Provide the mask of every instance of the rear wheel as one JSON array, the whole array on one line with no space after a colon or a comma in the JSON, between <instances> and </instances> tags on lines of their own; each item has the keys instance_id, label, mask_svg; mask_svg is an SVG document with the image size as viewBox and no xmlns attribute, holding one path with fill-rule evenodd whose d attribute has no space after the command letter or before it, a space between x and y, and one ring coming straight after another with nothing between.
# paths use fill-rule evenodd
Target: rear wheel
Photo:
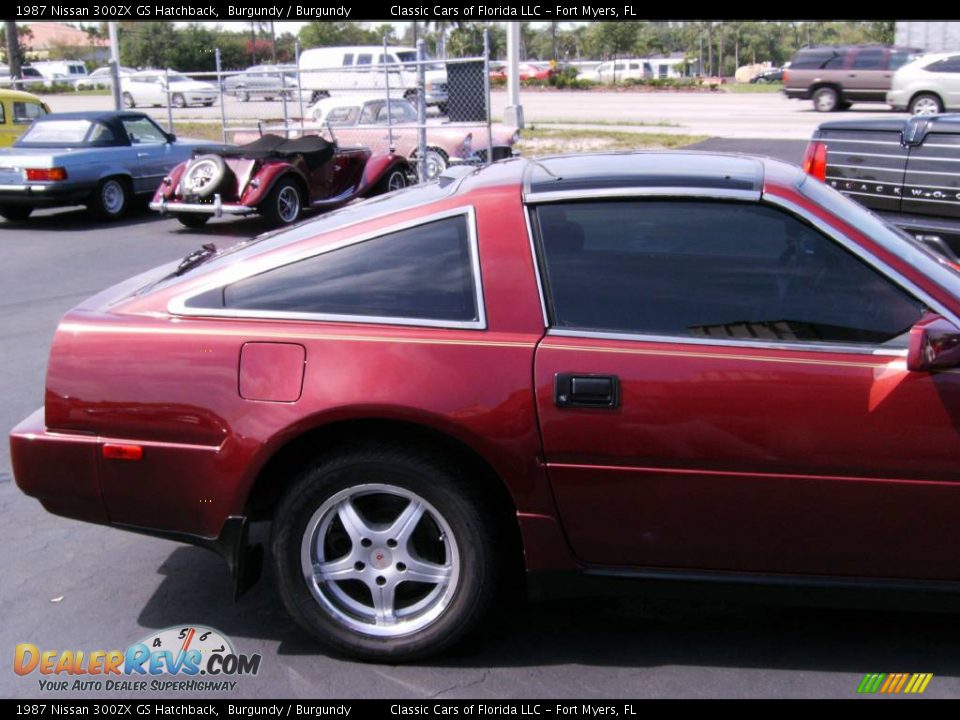
<instances>
[{"instance_id":1,"label":"rear wheel","mask_svg":"<svg viewBox=\"0 0 960 720\"><path fill-rule=\"evenodd\" d=\"M21 221L25 220L31 215L33 208L28 206L10 205L0 206L0 216L10 221Z\"/></svg>"},{"instance_id":2,"label":"rear wheel","mask_svg":"<svg viewBox=\"0 0 960 720\"><path fill-rule=\"evenodd\" d=\"M185 98L181 93L177 93L172 96L171 101L173 107L178 108L182 108L186 107L186 103Z\"/></svg>"},{"instance_id":3,"label":"rear wheel","mask_svg":"<svg viewBox=\"0 0 960 720\"><path fill-rule=\"evenodd\" d=\"M272 551L281 595L289 612L307 630L335 651L364 660L394 662L416 659L441 652L465 636L488 610L495 588L497 557L489 524L485 522L483 503L477 499L470 484L435 458L381 445L370 449L361 448L324 459L303 473L283 498L274 516Z\"/></svg>"},{"instance_id":4,"label":"rear wheel","mask_svg":"<svg viewBox=\"0 0 960 720\"><path fill-rule=\"evenodd\" d=\"M266 200L260 205L260 213L273 225L286 225L295 222L299 217L302 210L302 194L298 183L290 177L280 179L271 191Z\"/></svg>"},{"instance_id":5,"label":"rear wheel","mask_svg":"<svg viewBox=\"0 0 960 720\"><path fill-rule=\"evenodd\" d=\"M175 216L180 223L186 227L191 228L198 228L204 226L209 220L211 216L204 213L180 213Z\"/></svg>"},{"instance_id":6,"label":"rear wheel","mask_svg":"<svg viewBox=\"0 0 960 720\"><path fill-rule=\"evenodd\" d=\"M116 220L124 215L128 207L131 195L127 181L119 177L113 177L102 180L98 185L87 204L88 210L96 217L102 220Z\"/></svg>"},{"instance_id":7,"label":"rear wheel","mask_svg":"<svg viewBox=\"0 0 960 720\"><path fill-rule=\"evenodd\" d=\"M125 91L122 95L122 99L124 107L129 108L135 108L135 101L131 93Z\"/></svg>"},{"instance_id":8,"label":"rear wheel","mask_svg":"<svg viewBox=\"0 0 960 720\"><path fill-rule=\"evenodd\" d=\"M448 166L448 158L444 152L435 148L430 148L425 152L424 159L424 164L426 179L433 179L442 173Z\"/></svg>"},{"instance_id":9,"label":"rear wheel","mask_svg":"<svg viewBox=\"0 0 960 720\"><path fill-rule=\"evenodd\" d=\"M828 87L821 87L814 92L813 99L814 108L819 112L831 112L837 109L839 102L839 94L834 88Z\"/></svg>"},{"instance_id":10,"label":"rear wheel","mask_svg":"<svg viewBox=\"0 0 960 720\"><path fill-rule=\"evenodd\" d=\"M910 103L909 112L913 115L931 115L943 112L943 106L939 97L931 93L921 93L913 98Z\"/></svg>"}]
</instances>

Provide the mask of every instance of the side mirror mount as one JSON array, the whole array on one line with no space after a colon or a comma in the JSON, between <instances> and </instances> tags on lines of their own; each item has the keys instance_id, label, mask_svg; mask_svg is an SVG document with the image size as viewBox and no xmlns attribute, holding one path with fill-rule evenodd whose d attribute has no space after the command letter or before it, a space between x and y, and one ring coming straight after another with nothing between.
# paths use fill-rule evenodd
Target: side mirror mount
<instances>
[{"instance_id":1,"label":"side mirror mount","mask_svg":"<svg viewBox=\"0 0 960 720\"><path fill-rule=\"evenodd\" d=\"M928 313L910 329L907 359L908 370L923 372L951 368L960 365L960 330L951 322L936 314Z\"/></svg>"},{"instance_id":2,"label":"side mirror mount","mask_svg":"<svg viewBox=\"0 0 960 720\"><path fill-rule=\"evenodd\" d=\"M169 133L166 133L167 143L172 144L176 142L177 138L175 134L171 132L167 132Z\"/></svg>"}]
</instances>

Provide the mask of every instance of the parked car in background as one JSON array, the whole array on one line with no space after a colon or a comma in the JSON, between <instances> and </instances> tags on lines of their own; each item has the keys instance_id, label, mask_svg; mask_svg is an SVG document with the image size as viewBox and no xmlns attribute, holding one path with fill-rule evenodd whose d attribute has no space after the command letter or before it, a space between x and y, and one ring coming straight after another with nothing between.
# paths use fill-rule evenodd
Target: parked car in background
<instances>
[{"instance_id":1,"label":"parked car in background","mask_svg":"<svg viewBox=\"0 0 960 720\"><path fill-rule=\"evenodd\" d=\"M22 134L36 118L49 113L50 109L41 98L26 92L6 89L0 89L0 147L6 147L12 145Z\"/></svg>"},{"instance_id":2,"label":"parked car in background","mask_svg":"<svg viewBox=\"0 0 960 720\"><path fill-rule=\"evenodd\" d=\"M886 103L895 71L923 52L916 48L873 45L854 46L818 46L801 48L793 57L783 77L785 96L794 99L811 99L816 111L827 112L848 108L852 103L869 102Z\"/></svg>"},{"instance_id":3,"label":"parked car in background","mask_svg":"<svg viewBox=\"0 0 960 720\"><path fill-rule=\"evenodd\" d=\"M891 89L887 94L887 102L896 110L907 110L913 115L927 115L951 111L960 111L960 53L937 53L926 55L900 68L894 76Z\"/></svg>"},{"instance_id":4,"label":"parked car in background","mask_svg":"<svg viewBox=\"0 0 960 720\"><path fill-rule=\"evenodd\" d=\"M96 69L84 78L76 81L76 89L85 89L108 88L112 86L112 75L110 67L102 67ZM118 74L121 78L132 75L137 71L133 69L125 67L118 67Z\"/></svg>"},{"instance_id":5,"label":"parked car in background","mask_svg":"<svg viewBox=\"0 0 960 720\"><path fill-rule=\"evenodd\" d=\"M51 60L49 61L32 61L31 66L41 74L47 83L59 82L73 84L86 78L88 73L85 63L79 60Z\"/></svg>"},{"instance_id":6,"label":"parked car in background","mask_svg":"<svg viewBox=\"0 0 960 720\"><path fill-rule=\"evenodd\" d=\"M342 148L317 136L286 139L277 135L265 134L254 142L236 147L195 150L193 157L174 168L158 187L150 207L160 212L172 214L187 227L200 227L211 218L226 215L241 216L259 214L277 227L297 221L304 211L335 209L357 198L368 197L404 188L412 171L404 158L388 153L376 154L365 148Z\"/></svg>"},{"instance_id":7,"label":"parked car in background","mask_svg":"<svg viewBox=\"0 0 960 720\"><path fill-rule=\"evenodd\" d=\"M195 105L212 106L219 96L218 90L213 84L195 80L173 71L149 70L134 73L121 78L122 101L126 108L170 105L179 108Z\"/></svg>"},{"instance_id":8,"label":"parked car in background","mask_svg":"<svg viewBox=\"0 0 960 720\"><path fill-rule=\"evenodd\" d=\"M464 638L524 577L566 590L578 581L630 579L723 595L732 588L754 588L758 597L812 598L818 589L838 589L833 602L957 603L960 500L960 273L852 201L786 163L742 156L674 152L567 156L499 163L480 169L451 169L437 181L369 201L220 252L212 245L96 295L65 315L52 340L43 406L11 431L11 461L17 486L54 514L200 545L226 557L240 591L260 572L247 527L258 520L272 523L269 559L283 604L304 630L334 652L390 664L438 654ZM102 546L103 562L124 551Z\"/></svg>"},{"instance_id":9,"label":"parked car in background","mask_svg":"<svg viewBox=\"0 0 960 720\"><path fill-rule=\"evenodd\" d=\"M17 82L22 88L35 89L39 86L46 84L46 80L37 69L29 65L25 65L21 66L20 78L14 78L11 74L9 66L5 65L0 65L0 86L9 87L13 88Z\"/></svg>"},{"instance_id":10,"label":"parked car in background","mask_svg":"<svg viewBox=\"0 0 960 720\"><path fill-rule=\"evenodd\" d=\"M113 220L122 217L136 197L150 197L165 176L175 165L188 157L192 148L202 143L179 139L165 131L143 112L97 112L39 114L31 126L11 147L0 150L0 215L8 220L25 220L37 208L86 205L95 218Z\"/></svg>"},{"instance_id":11,"label":"parked car in background","mask_svg":"<svg viewBox=\"0 0 960 720\"><path fill-rule=\"evenodd\" d=\"M904 120L860 120L823 123L816 130L806 152L804 167L807 172L844 194L877 212L890 222L919 239L960 267L960 114L929 117L914 117Z\"/></svg>"},{"instance_id":12,"label":"parked car in background","mask_svg":"<svg viewBox=\"0 0 960 720\"><path fill-rule=\"evenodd\" d=\"M349 47L324 47L305 50L300 54L299 65L302 88L311 92L311 102L339 94L378 90L382 91L386 88L388 75L391 89L408 99L416 98L418 84L416 59L418 51L411 47L388 46L385 53L383 46L353 46ZM424 69L425 81L425 101L428 106L437 106L442 113L446 112L448 98L446 69L442 63L433 63Z\"/></svg>"},{"instance_id":13,"label":"parked car in background","mask_svg":"<svg viewBox=\"0 0 960 720\"><path fill-rule=\"evenodd\" d=\"M556 74L556 69L547 62L530 62L519 63L518 68L518 76L521 81L536 80L546 80L552 75Z\"/></svg>"},{"instance_id":14,"label":"parked car in background","mask_svg":"<svg viewBox=\"0 0 960 720\"><path fill-rule=\"evenodd\" d=\"M418 145L417 110L408 100L392 97L388 107L387 98L380 94L358 94L324 99L310 108L308 114L320 127L320 131L342 143L365 145L378 152L388 151L392 137L395 152L414 161L417 157ZM427 129L426 175L431 179L452 164L484 162L488 151L489 132L486 124L478 123L474 125L449 124L436 121L430 123ZM512 156L513 148L520 136L517 127L497 124L492 126L493 159L498 160ZM388 124L388 113L393 116Z\"/></svg>"},{"instance_id":15,"label":"parked car in background","mask_svg":"<svg viewBox=\"0 0 960 720\"><path fill-rule=\"evenodd\" d=\"M783 79L784 68L778 67L764 70L753 76L749 81L750 84L759 84L780 83Z\"/></svg>"},{"instance_id":16,"label":"parked car in background","mask_svg":"<svg viewBox=\"0 0 960 720\"><path fill-rule=\"evenodd\" d=\"M599 83L615 83L630 79L639 80L645 77L643 58L624 58L613 61L606 61L589 70L583 71L578 75L578 79Z\"/></svg>"},{"instance_id":17,"label":"parked car in background","mask_svg":"<svg viewBox=\"0 0 960 720\"><path fill-rule=\"evenodd\" d=\"M256 65L242 72L228 75L223 81L224 91L235 96L238 100L246 102L252 99L270 100L283 98L295 100L299 91L296 65ZM312 92L303 91L303 99L306 103L312 98Z\"/></svg>"}]
</instances>

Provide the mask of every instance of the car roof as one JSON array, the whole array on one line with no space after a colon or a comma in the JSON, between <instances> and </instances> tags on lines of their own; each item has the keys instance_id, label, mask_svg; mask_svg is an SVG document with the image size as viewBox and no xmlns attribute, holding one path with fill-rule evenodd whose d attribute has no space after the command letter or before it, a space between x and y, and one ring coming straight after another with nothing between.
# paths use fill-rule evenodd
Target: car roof
<instances>
[{"instance_id":1,"label":"car roof","mask_svg":"<svg viewBox=\"0 0 960 720\"><path fill-rule=\"evenodd\" d=\"M100 121L110 123L123 119L138 119L149 117L146 113L135 111L73 111L71 112L61 112L49 114L41 117L45 120L81 120Z\"/></svg>"},{"instance_id":2,"label":"car roof","mask_svg":"<svg viewBox=\"0 0 960 720\"><path fill-rule=\"evenodd\" d=\"M30 101L38 103L43 103L42 99L35 95L27 92L11 89L0 89L0 99Z\"/></svg>"},{"instance_id":3,"label":"car roof","mask_svg":"<svg viewBox=\"0 0 960 720\"><path fill-rule=\"evenodd\" d=\"M661 152L646 151L630 153L597 153L548 157L529 161L523 173L523 187L525 198L534 200L558 193L593 195L607 191L615 194L652 188L674 188L679 195L688 189L707 189L721 194L758 193L762 190L764 175L764 161L759 158L741 155L681 151Z\"/></svg>"}]
</instances>

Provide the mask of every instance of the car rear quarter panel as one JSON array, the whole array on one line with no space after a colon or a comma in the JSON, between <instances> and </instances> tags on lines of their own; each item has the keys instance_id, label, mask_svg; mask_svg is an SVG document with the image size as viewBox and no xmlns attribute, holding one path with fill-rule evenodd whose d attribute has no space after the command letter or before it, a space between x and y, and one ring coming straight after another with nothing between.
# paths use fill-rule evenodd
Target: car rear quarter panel
<instances>
[{"instance_id":1,"label":"car rear quarter panel","mask_svg":"<svg viewBox=\"0 0 960 720\"><path fill-rule=\"evenodd\" d=\"M343 420L382 419L408 422L447 433L482 456L506 484L516 506L527 544L528 565L556 568L569 562L542 464L532 385L533 352L545 329L518 186L484 187L434 204L329 234L330 242L449 209L474 207L488 329L472 330L338 323L168 316L166 302L191 288L189 283L127 302L109 312L88 307L68 314L58 331L49 366L46 403L48 427L144 444L143 462L100 461L100 481L110 521L215 537L228 515L243 514L249 493L262 468L283 446L308 431ZM302 396L294 402L247 401L240 396L238 373L242 346L250 341L301 344L306 356Z\"/></svg>"}]
</instances>

